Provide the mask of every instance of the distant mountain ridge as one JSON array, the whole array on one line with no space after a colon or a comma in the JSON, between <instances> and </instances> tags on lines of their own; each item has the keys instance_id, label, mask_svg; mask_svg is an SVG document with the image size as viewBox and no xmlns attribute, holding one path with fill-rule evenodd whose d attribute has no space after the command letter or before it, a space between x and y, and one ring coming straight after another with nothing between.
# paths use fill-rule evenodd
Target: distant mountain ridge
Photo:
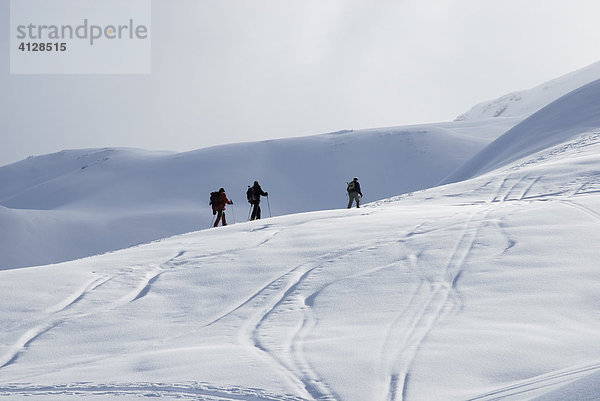
<instances>
[{"instance_id":1,"label":"distant mountain ridge","mask_svg":"<svg viewBox=\"0 0 600 401\"><path fill-rule=\"evenodd\" d=\"M360 177L366 202L380 199L433 186L484 146L489 140L459 133L463 124L470 132L472 124L451 123L423 126L344 131L307 137L225 145L183 153L157 152L120 148L70 150L34 157L0 168L0 225L5 228L0 232L0 269L64 261L122 248L182 233L208 228L213 217L208 205L209 193L223 186L234 203L227 211L229 223L246 221L249 208L245 195L247 186L258 180L271 197L263 200L264 216L286 214L346 207L346 182L356 176ZM484 128L496 137L505 127L486 124Z\"/></svg>"},{"instance_id":2,"label":"distant mountain ridge","mask_svg":"<svg viewBox=\"0 0 600 401\"><path fill-rule=\"evenodd\" d=\"M600 131L600 79L571 92L546 106L505 133L483 149L470 160L443 180L442 184L450 183L465 180L494 170L517 160L566 141L571 140L576 136L584 134L591 130Z\"/></svg>"},{"instance_id":3,"label":"distant mountain ridge","mask_svg":"<svg viewBox=\"0 0 600 401\"><path fill-rule=\"evenodd\" d=\"M552 80L530 89L513 92L496 99L480 103L465 113L457 117L455 121L476 120L489 118L506 117L527 117L557 99L576 89L600 78L600 62L597 62L581 69Z\"/></svg>"}]
</instances>

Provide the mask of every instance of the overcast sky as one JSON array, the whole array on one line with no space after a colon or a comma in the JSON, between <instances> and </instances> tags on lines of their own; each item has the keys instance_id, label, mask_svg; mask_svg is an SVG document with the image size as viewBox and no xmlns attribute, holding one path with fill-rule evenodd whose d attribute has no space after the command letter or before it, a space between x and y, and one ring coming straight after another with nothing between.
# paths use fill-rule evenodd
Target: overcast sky
<instances>
[{"instance_id":1,"label":"overcast sky","mask_svg":"<svg viewBox=\"0 0 600 401\"><path fill-rule=\"evenodd\" d=\"M526 89L600 60L600 0L152 0L152 73L148 75L9 75L9 0L0 0L0 121L0 166L33 155L73 148L119 146L182 151L225 143L308 135L340 130L412 124L452 120L475 104L517 90Z\"/></svg>"}]
</instances>

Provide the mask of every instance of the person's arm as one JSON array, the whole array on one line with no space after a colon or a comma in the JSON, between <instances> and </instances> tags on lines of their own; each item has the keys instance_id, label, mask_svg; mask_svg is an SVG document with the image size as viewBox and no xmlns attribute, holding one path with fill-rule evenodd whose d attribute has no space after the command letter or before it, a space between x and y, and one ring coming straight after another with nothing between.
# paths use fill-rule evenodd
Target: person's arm
<instances>
[{"instance_id":1,"label":"person's arm","mask_svg":"<svg viewBox=\"0 0 600 401\"><path fill-rule=\"evenodd\" d=\"M360 196L363 197L363 193L362 195L360 184L357 182L356 181L357 189L357 190Z\"/></svg>"}]
</instances>

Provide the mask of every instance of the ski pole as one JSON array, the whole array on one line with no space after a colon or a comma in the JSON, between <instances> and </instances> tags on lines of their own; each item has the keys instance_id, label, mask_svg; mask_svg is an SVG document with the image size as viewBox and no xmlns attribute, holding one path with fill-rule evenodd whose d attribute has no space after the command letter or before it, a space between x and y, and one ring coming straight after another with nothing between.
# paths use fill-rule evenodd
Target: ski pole
<instances>
[{"instance_id":1,"label":"ski pole","mask_svg":"<svg viewBox=\"0 0 600 401\"><path fill-rule=\"evenodd\" d=\"M250 204L250 206L247 220L249 221L250 219L252 208L252 204Z\"/></svg>"},{"instance_id":2,"label":"ski pole","mask_svg":"<svg viewBox=\"0 0 600 401\"><path fill-rule=\"evenodd\" d=\"M236 222L234 210L234 207L232 203L231 206L233 220L234 225Z\"/></svg>"},{"instance_id":3,"label":"ski pole","mask_svg":"<svg viewBox=\"0 0 600 401\"><path fill-rule=\"evenodd\" d=\"M268 195L266 196L268 205L269 213L269 217L272 217L271 212L270 204L269 200L269 196Z\"/></svg>"},{"instance_id":4,"label":"ski pole","mask_svg":"<svg viewBox=\"0 0 600 401\"><path fill-rule=\"evenodd\" d=\"M212 218L211 216L211 222L209 228L213 227L215 218L214 214Z\"/></svg>"}]
</instances>

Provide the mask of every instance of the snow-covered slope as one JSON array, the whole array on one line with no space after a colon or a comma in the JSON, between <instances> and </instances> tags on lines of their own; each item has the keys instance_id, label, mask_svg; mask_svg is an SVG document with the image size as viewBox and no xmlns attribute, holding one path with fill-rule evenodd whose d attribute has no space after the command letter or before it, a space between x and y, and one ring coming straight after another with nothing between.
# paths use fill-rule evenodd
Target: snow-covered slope
<instances>
[{"instance_id":1,"label":"snow-covered slope","mask_svg":"<svg viewBox=\"0 0 600 401\"><path fill-rule=\"evenodd\" d=\"M311 137L224 146L180 154L123 149L95 149L63 152L28 159L22 162L0 168L0 205L8 209L0 212L0 224L7 228L0 243L0 269L63 261L117 249L209 226L212 217L207 205L208 192L224 186L236 204L229 214L229 222L246 220L248 209L244 196L246 187L257 178L269 192L272 215L337 208L345 204L345 182L357 175L362 181L366 202L434 186L471 158L486 145L514 126L531 113L571 90L600 77L600 62L532 89L513 94L494 102L479 105L456 122L397 128L341 132ZM507 149L506 154L483 153L443 182L463 179L524 155L523 149ZM562 136L562 127L554 129ZM495 162L486 163L488 156Z\"/></svg>"},{"instance_id":2,"label":"snow-covered slope","mask_svg":"<svg viewBox=\"0 0 600 401\"><path fill-rule=\"evenodd\" d=\"M266 216L270 205L273 215L344 207L346 201L346 182L357 176L361 179L365 200L375 200L432 186L487 144L487 137L499 135L506 127L507 121L483 121L343 132L300 138L222 146L185 153L152 152L129 149L105 149L75 150L35 157L0 168L0 221L6 241L0 241L0 268L53 263L113 250L210 226L212 214L208 206L209 193L223 186L235 203L229 214L229 222L246 220L249 209L245 196L246 187L257 179L269 193L269 203L263 202Z\"/></svg>"},{"instance_id":3,"label":"snow-covered slope","mask_svg":"<svg viewBox=\"0 0 600 401\"><path fill-rule=\"evenodd\" d=\"M460 181L492 170L551 146L567 141L591 130L600 129L600 79L578 89L564 96L532 115L487 146L470 160L446 178L443 183Z\"/></svg>"},{"instance_id":4,"label":"snow-covered slope","mask_svg":"<svg viewBox=\"0 0 600 401\"><path fill-rule=\"evenodd\" d=\"M131 400L154 396L167 400L302 400L387 401L520 400L597 399L595 379L600 371L598 243L600 239L600 130L566 141L471 180L397 197L358 209L341 209L284 216L188 234L105 255L55 265L0 271L0 395L10 399L47 400Z\"/></svg>"},{"instance_id":5,"label":"snow-covered slope","mask_svg":"<svg viewBox=\"0 0 600 401\"><path fill-rule=\"evenodd\" d=\"M532 114L557 99L578 88L596 80L600 79L600 62L599 62L547 82L534 88L511 93L494 100L481 103L475 106L469 111L457 117L458 121L467 120L474 120L501 117L517 117L524 118Z\"/></svg>"},{"instance_id":6,"label":"snow-covered slope","mask_svg":"<svg viewBox=\"0 0 600 401\"><path fill-rule=\"evenodd\" d=\"M143 398L227 400L454 401L599 399L596 382L600 373L598 248L600 237L600 80L567 94L507 132L459 170L454 177L470 179L374 202L360 209L344 209L344 181L358 174L369 199L422 188L487 143L472 132L500 126L490 120L394 129L346 132L280 141L234 145L179 154L116 149L62 152L0 168L1 257L60 257L49 251L90 252L161 232L169 221L178 230L201 226L199 216L211 217L205 204L209 191L224 185L239 206L247 185L257 177L270 193L274 213L343 207L282 216L194 232L107 254L58 264L0 270L0 398L38 400L131 400Z\"/></svg>"}]
</instances>

